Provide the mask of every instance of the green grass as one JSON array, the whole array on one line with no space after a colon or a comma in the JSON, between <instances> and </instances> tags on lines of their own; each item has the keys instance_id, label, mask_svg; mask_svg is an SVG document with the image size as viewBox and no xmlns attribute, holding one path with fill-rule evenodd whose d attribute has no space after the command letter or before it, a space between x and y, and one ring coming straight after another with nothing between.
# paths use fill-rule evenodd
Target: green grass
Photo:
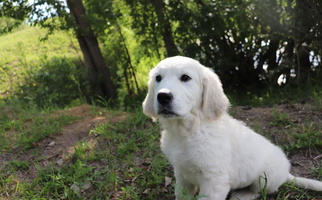
<instances>
[{"instance_id":1,"label":"green grass","mask_svg":"<svg viewBox=\"0 0 322 200\"><path fill-rule=\"evenodd\" d=\"M90 136L95 136L95 140L86 140L80 141L76 144L74 153L69 155L63 166L57 166L53 160L45 168L36 159L31 163L26 161L14 160L6 163L5 168L0 169L0 199L128 199L138 200L161 199L173 199L175 185L172 169L161 152L159 146L160 130L158 126L142 114L141 110L135 110L123 120L115 123L107 123L98 125L89 132ZM29 146L32 142L26 141L26 137L36 141L60 130L62 126L77 119L62 115L51 115L49 110L41 111L37 108L26 110L17 107L12 109L10 113L0 118L0 124L6 124L1 127L5 132L16 131L16 135L26 134L30 137L17 136L13 144L17 144L22 147L29 148L38 148ZM321 197L321 194L296 188L293 183L287 183L281 187L278 194L272 195L267 195L264 183L261 199L284 199L292 200L299 199L303 200ZM36 165L37 175L35 179L28 181L20 180L19 174L27 172L32 165ZM97 107L93 107L92 111L102 116L107 114L113 116L113 111ZM9 142L13 142L5 137L1 140L7 142L6 148L2 148L1 152L12 153ZM313 125L308 127L303 127L303 131L307 134L312 134L315 130ZM312 169L312 176L321 177L322 172L320 168ZM311 143L305 144L309 141L305 138L300 142L303 148L312 147ZM276 125L284 124L284 118L276 115ZM173 178L172 182L169 186L165 186L165 177ZM182 195L187 199L198 199L199 196L193 198ZM319 137L317 134L311 137ZM295 142L299 142L295 136Z\"/></svg>"},{"instance_id":2,"label":"green grass","mask_svg":"<svg viewBox=\"0 0 322 200\"><path fill-rule=\"evenodd\" d=\"M321 126L317 125L312 122L310 123L305 123L305 124L298 127L292 129L292 133L290 130L289 134L292 138L291 142L288 144L284 146L285 150L289 152L290 152L303 149L321 149L322 147L322 133Z\"/></svg>"},{"instance_id":3,"label":"green grass","mask_svg":"<svg viewBox=\"0 0 322 200\"><path fill-rule=\"evenodd\" d=\"M0 115L0 152L11 149L13 147L17 148L19 147L25 150L33 147L33 144L47 137L51 134L56 134L60 132L62 127L67 124L79 118L63 115L53 116L47 113L54 110L40 111L36 108L28 107L30 105L24 104L27 108L17 107L11 107L14 105L9 105L0 101L0 109L2 110L9 109Z\"/></svg>"},{"instance_id":4,"label":"green grass","mask_svg":"<svg viewBox=\"0 0 322 200\"><path fill-rule=\"evenodd\" d=\"M307 116L307 120L301 123L292 120L289 114L285 113L278 113L274 108L272 111L273 120L269 124L270 126L274 126L278 128L280 133L279 137L281 141L283 149L288 153L292 153L300 150L307 149L313 149L318 150L322 148L322 129L321 131L322 125L317 122L311 120L311 116ZM319 107L316 108L319 110ZM269 135L272 133L268 133Z\"/></svg>"},{"instance_id":5,"label":"green grass","mask_svg":"<svg viewBox=\"0 0 322 200\"><path fill-rule=\"evenodd\" d=\"M25 76L32 71L36 71L40 68L42 63L53 58L68 58L79 59L80 55L79 47L77 41L70 32L57 31L52 35L49 36L48 40L42 41L40 40L45 37L48 32L44 29L33 27L25 26L9 34L0 35L0 93L12 93L15 87L20 84Z\"/></svg>"},{"instance_id":6,"label":"green grass","mask_svg":"<svg viewBox=\"0 0 322 200\"><path fill-rule=\"evenodd\" d=\"M273 117L273 119L270 123L270 125L275 126L284 127L288 125L292 124L292 123L289 118L290 118L288 114L286 113L277 113L277 111L273 109L272 113Z\"/></svg>"},{"instance_id":7,"label":"green grass","mask_svg":"<svg viewBox=\"0 0 322 200\"><path fill-rule=\"evenodd\" d=\"M7 97L15 97L21 101L29 102L41 107L52 107L53 105L63 107L79 100L84 100L87 95L88 89L84 68L81 60L81 52L77 42L72 33L64 31L56 31L45 40L40 40L47 35L47 30L36 27L25 26L9 34L4 35L0 35L0 99Z\"/></svg>"},{"instance_id":8,"label":"green grass","mask_svg":"<svg viewBox=\"0 0 322 200\"><path fill-rule=\"evenodd\" d=\"M168 163L160 151L159 146L159 128L143 115L139 109L126 120L113 124L104 124L96 126L90 133L96 135L96 142L86 141L79 141L75 147L75 153L71 154L67 159L67 164L59 167L53 162L46 167L41 166L36 159L31 163L25 161L15 160L7 163L4 169L0 170L0 199L8 197L15 199L109 199L113 198L120 199L169 199L173 194L172 187L164 187L164 180L166 176L173 177ZM5 125L14 118L20 119L15 126L10 126L6 125L6 133L15 130L16 137L14 141L4 138L3 143L7 143L6 148L2 148L0 152L13 153L17 147L11 148L14 146L20 146L25 151L32 147L35 153L37 146L32 146L36 141L41 139L60 130L61 126L68 123L72 120L65 116L46 116L40 112L39 116L33 111L26 113L18 110L14 112L16 116L7 116L0 119ZM29 183L19 179L19 174L24 171L28 171L29 167L34 164L37 166L37 177ZM90 189L81 189L86 184L90 186ZM100 109L94 109L98 113L105 113ZM8 143L13 142L12 146Z\"/></svg>"}]
</instances>

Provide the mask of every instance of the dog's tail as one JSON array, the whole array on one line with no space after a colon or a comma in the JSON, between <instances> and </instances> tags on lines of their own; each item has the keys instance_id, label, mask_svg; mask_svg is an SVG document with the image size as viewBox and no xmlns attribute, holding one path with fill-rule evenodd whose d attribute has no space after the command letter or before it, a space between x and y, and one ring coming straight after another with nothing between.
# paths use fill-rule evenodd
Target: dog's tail
<instances>
[{"instance_id":1,"label":"dog's tail","mask_svg":"<svg viewBox=\"0 0 322 200\"><path fill-rule=\"evenodd\" d=\"M304 189L309 189L317 191L322 191L322 182L306 178L299 177L295 177L289 173L288 182L292 182L294 181L296 186L297 186Z\"/></svg>"}]
</instances>

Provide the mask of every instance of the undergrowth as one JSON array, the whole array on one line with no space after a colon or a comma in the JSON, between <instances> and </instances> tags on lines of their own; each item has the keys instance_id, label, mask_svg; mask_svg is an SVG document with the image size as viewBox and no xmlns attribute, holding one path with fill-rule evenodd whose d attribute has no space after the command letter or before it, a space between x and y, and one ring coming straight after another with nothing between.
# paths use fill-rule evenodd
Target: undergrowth
<instances>
[{"instance_id":1,"label":"undergrowth","mask_svg":"<svg viewBox=\"0 0 322 200\"><path fill-rule=\"evenodd\" d=\"M314 102L315 106L319 109L322 109L322 84L313 84L307 83L306 85L294 86L290 86L280 87L273 85L267 88L268 89L261 90L256 93L252 92L248 92L238 93L230 91L226 91L233 106L241 105L243 106L247 105L256 107L263 106L272 106L277 104L286 103L310 103Z\"/></svg>"},{"instance_id":2,"label":"undergrowth","mask_svg":"<svg viewBox=\"0 0 322 200\"><path fill-rule=\"evenodd\" d=\"M76 100L81 99L85 100L88 95L88 86L84 72L82 64L77 61L71 59L63 58L53 58L50 60L44 59L40 66L34 68L40 68L37 70L33 69L33 68L25 73L29 74L22 79L22 83L17 86L14 90L14 98L17 98L24 102L34 104L40 107L53 107L51 106L62 107L72 104Z\"/></svg>"}]
</instances>

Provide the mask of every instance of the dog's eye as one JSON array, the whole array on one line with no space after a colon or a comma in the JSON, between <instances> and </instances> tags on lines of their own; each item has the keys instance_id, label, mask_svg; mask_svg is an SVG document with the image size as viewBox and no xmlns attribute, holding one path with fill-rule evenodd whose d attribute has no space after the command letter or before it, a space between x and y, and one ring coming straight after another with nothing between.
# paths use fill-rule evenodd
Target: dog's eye
<instances>
[{"instance_id":1,"label":"dog's eye","mask_svg":"<svg viewBox=\"0 0 322 200\"><path fill-rule=\"evenodd\" d=\"M157 82L160 82L162 79L161 75L157 75L155 79Z\"/></svg>"},{"instance_id":2,"label":"dog's eye","mask_svg":"<svg viewBox=\"0 0 322 200\"><path fill-rule=\"evenodd\" d=\"M185 74L181 76L180 80L184 82L186 82L192 79L187 75Z\"/></svg>"}]
</instances>

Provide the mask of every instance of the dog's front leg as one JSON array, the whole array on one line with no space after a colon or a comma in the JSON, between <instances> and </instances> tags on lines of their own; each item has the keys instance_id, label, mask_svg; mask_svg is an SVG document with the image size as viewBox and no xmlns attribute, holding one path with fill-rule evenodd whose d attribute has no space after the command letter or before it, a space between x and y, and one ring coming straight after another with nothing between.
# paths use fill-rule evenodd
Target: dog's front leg
<instances>
[{"instance_id":1,"label":"dog's front leg","mask_svg":"<svg viewBox=\"0 0 322 200\"><path fill-rule=\"evenodd\" d=\"M200 191L198 196L200 196L200 199L205 200L225 200L230 190L230 185L229 187L228 181L219 181L213 180L209 179L211 180L207 180L200 185Z\"/></svg>"},{"instance_id":2,"label":"dog's front leg","mask_svg":"<svg viewBox=\"0 0 322 200\"><path fill-rule=\"evenodd\" d=\"M187 197L191 197L195 195L198 189L196 186L186 181L182 175L179 171L180 170L174 170L176 181L175 190L175 194L176 200L188 199L187 198Z\"/></svg>"}]
</instances>

